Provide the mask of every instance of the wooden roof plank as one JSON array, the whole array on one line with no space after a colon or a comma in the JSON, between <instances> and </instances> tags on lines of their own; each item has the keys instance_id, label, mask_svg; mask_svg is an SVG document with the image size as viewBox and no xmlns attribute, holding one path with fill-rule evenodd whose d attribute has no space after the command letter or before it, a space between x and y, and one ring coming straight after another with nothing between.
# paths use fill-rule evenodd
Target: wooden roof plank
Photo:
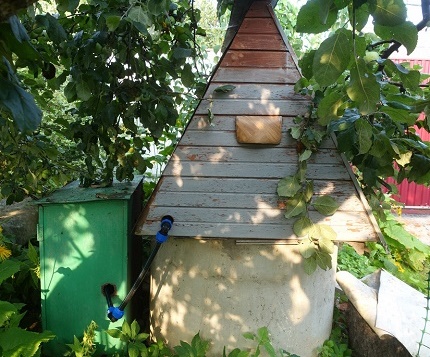
<instances>
[{"instance_id":1,"label":"wooden roof plank","mask_svg":"<svg viewBox=\"0 0 430 357\"><path fill-rule=\"evenodd\" d=\"M168 175L184 177L227 177L258 178L263 176L269 178L282 178L282 177L295 174L297 170L297 165L251 163L245 162L240 164L228 162L222 163L213 163L209 165L203 162L183 161L173 159L173 164L166 167L164 174ZM345 180L349 178L348 174L345 170L343 165L329 164L309 164L307 170L307 178L312 179L341 180Z\"/></svg>"},{"instance_id":2,"label":"wooden roof plank","mask_svg":"<svg viewBox=\"0 0 430 357\"><path fill-rule=\"evenodd\" d=\"M247 34L237 34L231 44L230 49L237 50L261 50L263 47L265 50L276 51L287 51L287 48L280 34L254 34L252 37Z\"/></svg>"},{"instance_id":3,"label":"wooden roof plank","mask_svg":"<svg viewBox=\"0 0 430 357\"><path fill-rule=\"evenodd\" d=\"M214 115L212 120L213 121L209 122L208 113L202 114L196 114L191 120L187 127L187 130L193 131L193 135L198 132L215 131L213 132L231 131L235 130L235 115ZM293 117L284 116L282 124L282 131L286 134L294 125L293 121ZM328 139L332 142L334 140ZM333 143L333 148L335 147Z\"/></svg>"},{"instance_id":4,"label":"wooden roof plank","mask_svg":"<svg viewBox=\"0 0 430 357\"><path fill-rule=\"evenodd\" d=\"M168 195L158 195L153 202L153 207L169 207L175 201L175 208L190 208L190 210L203 208L208 209L218 209L220 208L234 210L239 213L241 209L247 209L252 210L261 208L268 212L271 210L273 216L279 216L284 208L280 208L287 205L281 202L275 193L267 194L259 194L255 195L234 193L211 193L203 194L199 192L178 192L172 192ZM354 212L360 204L359 198L354 195L349 196L339 195L331 195L339 205L338 212ZM267 220L263 223L270 223L270 214L267 214ZM312 204L318 196L316 194L311 202ZM311 205L310 210L315 210ZM275 208L280 205L279 209ZM224 217L217 217L221 219Z\"/></svg>"},{"instance_id":5,"label":"wooden roof plank","mask_svg":"<svg viewBox=\"0 0 430 357\"><path fill-rule=\"evenodd\" d=\"M295 65L292 62L291 56L288 52L272 51L267 50L263 51L236 50L234 51L230 51L224 56L222 60L221 65L227 67L240 67L263 68L291 68Z\"/></svg>"},{"instance_id":6,"label":"wooden roof plank","mask_svg":"<svg viewBox=\"0 0 430 357\"><path fill-rule=\"evenodd\" d=\"M258 68L254 69L250 68L241 68L233 67L225 68L221 67L216 72L212 78L212 82L226 82L230 84L241 83L274 83L289 84L293 85L300 79L300 75L298 71L294 70L293 71L288 68Z\"/></svg>"},{"instance_id":7,"label":"wooden roof plank","mask_svg":"<svg viewBox=\"0 0 430 357\"><path fill-rule=\"evenodd\" d=\"M257 147L254 145L246 147L220 147L208 146L200 147L179 145L174 154L176 160L200 161L209 162L236 162L240 163L245 162L285 163L292 164L297 164L297 152L295 147L289 148L272 146L268 147ZM339 155L329 149L321 149L308 160L308 163L343 164Z\"/></svg>"},{"instance_id":8,"label":"wooden roof plank","mask_svg":"<svg viewBox=\"0 0 430 357\"><path fill-rule=\"evenodd\" d=\"M197 131L187 130L183 137L182 137L180 141L180 145L195 146L214 146L218 147L229 146L238 146L234 131ZM279 146L290 147L296 147L297 145L296 141L288 134L284 131ZM329 139L325 139L321 144L321 148L335 148L333 141ZM261 146L260 149L265 149L269 146ZM246 147L249 144L243 144L242 147ZM220 139L222 143L220 146Z\"/></svg>"},{"instance_id":9,"label":"wooden roof plank","mask_svg":"<svg viewBox=\"0 0 430 357\"><path fill-rule=\"evenodd\" d=\"M274 22L272 17L262 18L261 17L255 18L250 17L250 18L246 17L243 21L238 31L238 34L257 34L261 33L270 34L279 34L279 31Z\"/></svg>"},{"instance_id":10,"label":"wooden roof plank","mask_svg":"<svg viewBox=\"0 0 430 357\"><path fill-rule=\"evenodd\" d=\"M300 240L292 231L292 226L286 223L276 224L255 224L257 225L245 224L213 223L206 222L200 223L175 221L175 225L171 232L171 235L178 238L183 237L188 237L200 239L248 239L271 240L290 240L296 243ZM346 228L339 226L332 227L337 234L337 241L352 241L363 242L375 240L375 235L368 223ZM159 221L148 221L142 230L137 231L137 234L142 235L151 234L159 229ZM197 233L191 235L190 232Z\"/></svg>"},{"instance_id":11,"label":"wooden roof plank","mask_svg":"<svg viewBox=\"0 0 430 357\"><path fill-rule=\"evenodd\" d=\"M273 84L269 83L267 84L245 83L241 84L239 83L234 84L234 89L224 93L220 93L216 92L216 89L222 86L229 85L231 82L219 82L217 83L211 83L208 87L206 93L205 98L220 99L254 99L265 100L269 98L272 100L302 100L309 101L309 97L303 96L298 96L293 87L289 85L281 84Z\"/></svg>"},{"instance_id":12,"label":"wooden roof plank","mask_svg":"<svg viewBox=\"0 0 430 357\"><path fill-rule=\"evenodd\" d=\"M234 100L222 99L215 99L210 101L206 100L201 101L200 104L196 110L196 114L201 115L207 115L209 109L214 115L270 115L293 116L302 115L306 113L309 107L309 102L302 100L263 100L241 99Z\"/></svg>"},{"instance_id":13,"label":"wooden roof plank","mask_svg":"<svg viewBox=\"0 0 430 357\"><path fill-rule=\"evenodd\" d=\"M209 193L207 192L218 193L255 194L256 190L261 194L271 194L276 192L279 178L250 178L246 179L240 178L211 178L209 181L204 178L194 177L177 177L165 175L162 178L162 184L159 189L159 192L171 193L178 192L182 192ZM358 195L352 181L329 181L317 179L314 182L314 192L318 195L332 194L337 195L354 196Z\"/></svg>"}]
</instances>

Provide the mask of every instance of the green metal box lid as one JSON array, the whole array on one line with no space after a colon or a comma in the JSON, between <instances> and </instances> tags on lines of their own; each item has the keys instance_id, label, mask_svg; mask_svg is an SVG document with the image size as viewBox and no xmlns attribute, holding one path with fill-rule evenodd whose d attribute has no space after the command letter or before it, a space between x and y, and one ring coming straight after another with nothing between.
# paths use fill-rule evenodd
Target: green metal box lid
<instances>
[{"instance_id":1,"label":"green metal box lid","mask_svg":"<svg viewBox=\"0 0 430 357\"><path fill-rule=\"evenodd\" d=\"M111 186L107 187L80 187L79 180L73 181L62 188L55 191L49 196L39 200L37 203L42 205L56 203L69 203L82 202L97 201L102 199L113 200L128 200L138 186L142 181L142 176L134 178L132 181L126 181L120 182L115 179Z\"/></svg>"}]
</instances>

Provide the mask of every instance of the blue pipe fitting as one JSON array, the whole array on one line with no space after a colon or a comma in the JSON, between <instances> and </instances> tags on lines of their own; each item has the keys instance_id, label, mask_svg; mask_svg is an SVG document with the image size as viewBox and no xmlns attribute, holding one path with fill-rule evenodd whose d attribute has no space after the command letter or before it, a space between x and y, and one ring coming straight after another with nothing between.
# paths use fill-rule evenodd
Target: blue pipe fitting
<instances>
[{"instance_id":1,"label":"blue pipe fitting","mask_svg":"<svg viewBox=\"0 0 430 357\"><path fill-rule=\"evenodd\" d=\"M116 307L113 306L108 308L108 316L111 321L114 322L121 319L124 315L124 311Z\"/></svg>"},{"instance_id":2,"label":"blue pipe fitting","mask_svg":"<svg viewBox=\"0 0 430 357\"><path fill-rule=\"evenodd\" d=\"M156 234L156 242L159 243L163 243L167 241L168 237L168 233L172 227L174 219L170 216L164 216L162 219L161 224L161 228Z\"/></svg>"}]
</instances>

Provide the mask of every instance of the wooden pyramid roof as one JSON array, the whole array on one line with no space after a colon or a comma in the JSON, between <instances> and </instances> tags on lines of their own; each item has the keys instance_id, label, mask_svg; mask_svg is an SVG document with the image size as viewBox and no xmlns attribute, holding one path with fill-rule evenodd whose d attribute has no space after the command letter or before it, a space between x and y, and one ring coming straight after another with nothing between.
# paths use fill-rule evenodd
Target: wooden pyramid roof
<instances>
[{"instance_id":1,"label":"wooden pyramid roof","mask_svg":"<svg viewBox=\"0 0 430 357\"><path fill-rule=\"evenodd\" d=\"M287 240L292 243L298 241L291 228L295 219L286 219L278 203L277 186L280 179L288 175L294 175L297 169L296 143L287 131L293 124L294 117L307 113L310 99L294 92L294 85L300 76L296 58L284 35L269 3L264 1L255 1L245 16L239 29L223 56L209 83L205 93L174 152L137 224L136 233L140 235L153 235L159 230L160 220L164 215L171 215L175 220L171 234L176 237L233 239L244 242L272 241ZM328 224L337 232L338 240L353 241L376 240L380 234L378 227L347 163L337 151L333 140L328 139L308 165L308 178L313 179L316 194L329 194L335 197L341 208L332 216L326 217L311 211L311 220ZM238 117L246 123L256 119L273 123L279 118L282 136L278 144L239 143L236 130ZM217 93L215 89L227 85L235 86L231 91ZM265 128L254 134L267 132Z\"/></svg>"}]
</instances>

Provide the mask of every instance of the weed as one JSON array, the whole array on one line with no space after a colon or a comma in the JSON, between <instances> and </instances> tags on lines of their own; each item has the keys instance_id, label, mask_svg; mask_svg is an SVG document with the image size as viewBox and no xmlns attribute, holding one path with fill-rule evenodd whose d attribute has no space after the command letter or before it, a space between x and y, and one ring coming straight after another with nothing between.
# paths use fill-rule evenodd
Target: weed
<instances>
[{"instance_id":1,"label":"weed","mask_svg":"<svg viewBox=\"0 0 430 357\"><path fill-rule=\"evenodd\" d=\"M75 335L73 344L66 344L72 350L68 352L67 351L66 356L85 357L91 356L95 353L96 349L95 338L95 332L98 327L94 321L91 321L84 333L82 341L79 341Z\"/></svg>"}]
</instances>

